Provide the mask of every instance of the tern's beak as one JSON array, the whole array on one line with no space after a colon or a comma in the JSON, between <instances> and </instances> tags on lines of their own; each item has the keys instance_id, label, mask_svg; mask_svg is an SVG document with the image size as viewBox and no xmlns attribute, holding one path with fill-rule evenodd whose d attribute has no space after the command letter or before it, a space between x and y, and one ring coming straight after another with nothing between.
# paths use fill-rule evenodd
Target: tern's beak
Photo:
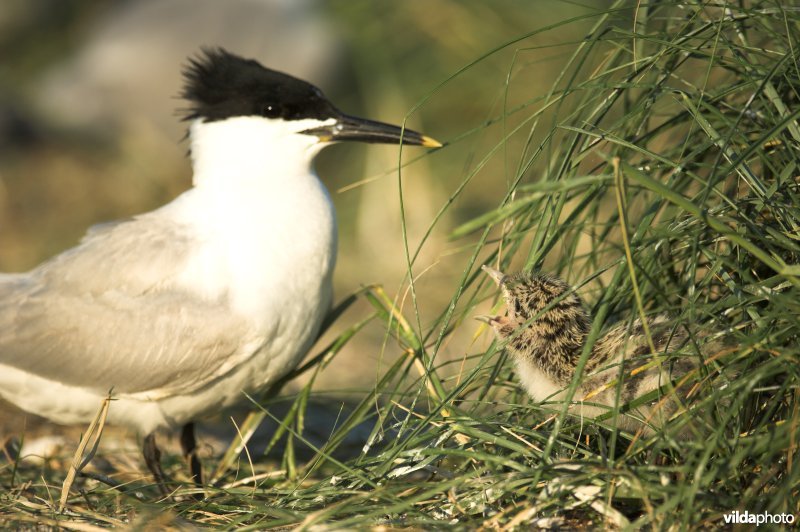
<instances>
[{"instance_id":1,"label":"tern's beak","mask_svg":"<svg viewBox=\"0 0 800 532\"><path fill-rule=\"evenodd\" d=\"M491 325L496 318L492 316L486 315L478 315L474 317L474 319L488 324Z\"/></svg>"},{"instance_id":2,"label":"tern's beak","mask_svg":"<svg viewBox=\"0 0 800 532\"><path fill-rule=\"evenodd\" d=\"M500 285L506 276L501 272L486 265L482 265L481 267L483 271L489 275L493 279L497 285Z\"/></svg>"},{"instance_id":3,"label":"tern's beak","mask_svg":"<svg viewBox=\"0 0 800 532\"><path fill-rule=\"evenodd\" d=\"M330 125L309 129L302 132L304 134L315 135L323 142L354 141L373 143L403 144L437 148L443 145L429 136L423 135L415 131L384 123L350 116L342 114L337 118L336 122Z\"/></svg>"}]
</instances>

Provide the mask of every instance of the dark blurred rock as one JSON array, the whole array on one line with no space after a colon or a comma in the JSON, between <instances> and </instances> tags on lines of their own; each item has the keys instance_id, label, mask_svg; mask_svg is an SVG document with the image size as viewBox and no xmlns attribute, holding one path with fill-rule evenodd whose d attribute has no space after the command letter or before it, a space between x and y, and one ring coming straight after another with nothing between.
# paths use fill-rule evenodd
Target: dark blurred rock
<instances>
[{"instance_id":1,"label":"dark blurred rock","mask_svg":"<svg viewBox=\"0 0 800 532\"><path fill-rule=\"evenodd\" d=\"M42 135L36 120L24 106L21 102L15 100L9 96L0 92L0 154L9 150L29 147L41 141Z\"/></svg>"}]
</instances>

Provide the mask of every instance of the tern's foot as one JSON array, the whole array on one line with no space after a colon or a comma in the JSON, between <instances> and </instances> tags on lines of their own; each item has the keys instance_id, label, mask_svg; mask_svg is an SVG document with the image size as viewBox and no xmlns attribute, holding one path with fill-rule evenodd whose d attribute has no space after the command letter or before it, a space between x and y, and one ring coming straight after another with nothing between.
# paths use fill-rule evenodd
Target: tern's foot
<instances>
[{"instance_id":1,"label":"tern's foot","mask_svg":"<svg viewBox=\"0 0 800 532\"><path fill-rule=\"evenodd\" d=\"M203 480L201 463L197 454L197 448L194 427L194 423L188 423L182 427L180 441L184 457L189 465L191 478L195 485L202 486ZM200 493L196 493L193 497L197 500L201 500L204 496Z\"/></svg>"},{"instance_id":2,"label":"tern's foot","mask_svg":"<svg viewBox=\"0 0 800 532\"><path fill-rule=\"evenodd\" d=\"M154 431L144 438L143 447L143 455L147 466L152 474L162 496L166 497L170 494L166 486L166 477L161 465L161 453L156 443Z\"/></svg>"}]
</instances>

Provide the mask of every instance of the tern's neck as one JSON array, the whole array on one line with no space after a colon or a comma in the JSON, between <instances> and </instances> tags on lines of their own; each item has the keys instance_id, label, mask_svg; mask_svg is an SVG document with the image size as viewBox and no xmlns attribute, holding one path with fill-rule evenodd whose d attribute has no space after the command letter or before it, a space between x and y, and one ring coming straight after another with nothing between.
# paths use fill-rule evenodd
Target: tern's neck
<instances>
[{"instance_id":1,"label":"tern's neck","mask_svg":"<svg viewBox=\"0 0 800 532\"><path fill-rule=\"evenodd\" d=\"M316 137L292 132L301 130L299 123L272 121L257 117L238 117L212 122L195 121L190 128L191 150L194 172L194 187L227 190L234 188L249 189L253 187L261 188L290 183L293 178L311 174L312 160L323 146Z\"/></svg>"}]
</instances>

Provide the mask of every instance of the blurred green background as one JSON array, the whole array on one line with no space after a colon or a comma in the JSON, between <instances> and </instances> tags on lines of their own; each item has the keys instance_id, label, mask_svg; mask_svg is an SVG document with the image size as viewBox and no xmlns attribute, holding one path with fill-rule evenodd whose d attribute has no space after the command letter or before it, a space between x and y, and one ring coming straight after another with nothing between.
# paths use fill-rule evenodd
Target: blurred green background
<instances>
[{"instance_id":1,"label":"blurred green background","mask_svg":"<svg viewBox=\"0 0 800 532\"><path fill-rule=\"evenodd\" d=\"M380 0L290 1L181 1L9 0L0 18L0 271L23 271L75 244L90 225L147 211L168 201L190 186L191 172L179 116L180 67L203 45L219 45L318 84L343 111L397 124L403 121L448 145L429 154L413 149L403 150L403 189L409 245L413 252L440 209L447 207L426 241L415 267L421 317L433 321L457 287L470 247L447 235L461 222L496 207L506 192L524 148L525 133L503 141L504 134L526 117L502 114L547 93L569 56L591 27L593 10L607 6L602 1L589 8L569 2ZM406 271L397 176L398 148L393 146L338 145L323 152L317 161L318 172L331 191L340 221L340 255L335 279L337 300L364 284L379 283L406 302L403 277ZM379 323L349 344L347 352L321 376L318 389L363 387L378 377L381 358L397 355L382 352L385 329ZM575 22L529 37L487 56L488 52L521 35L573 17ZM449 338L471 342L478 323ZM477 168L481 169L450 205L453 191ZM530 168L524 181L535 180L541 168ZM367 311L358 305L344 324ZM447 356L463 357L464 344L460 345ZM480 63L458 72L480 57Z\"/></svg>"}]
</instances>

